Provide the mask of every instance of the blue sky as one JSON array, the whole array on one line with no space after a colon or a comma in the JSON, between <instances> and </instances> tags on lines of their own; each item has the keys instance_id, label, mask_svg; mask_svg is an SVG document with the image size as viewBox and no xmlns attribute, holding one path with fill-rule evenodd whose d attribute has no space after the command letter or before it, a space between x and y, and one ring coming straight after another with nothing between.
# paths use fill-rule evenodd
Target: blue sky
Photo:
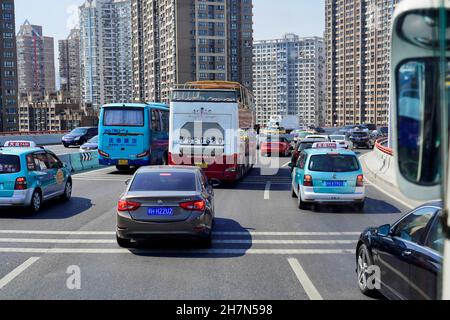
<instances>
[{"instance_id":1,"label":"blue sky","mask_svg":"<svg viewBox=\"0 0 450 320\"><path fill-rule=\"evenodd\" d=\"M297 33L301 36L322 36L324 31L324 0L253 0L254 5L255 39L259 40L264 39L277 38L281 37L284 33L291 32ZM27 18L31 23L44 26L44 35L53 36L56 40L63 39L68 35L70 27L76 19L74 19L73 11L79 5L85 1L82 0L15 0L16 8L16 17L17 29Z\"/></svg>"}]
</instances>

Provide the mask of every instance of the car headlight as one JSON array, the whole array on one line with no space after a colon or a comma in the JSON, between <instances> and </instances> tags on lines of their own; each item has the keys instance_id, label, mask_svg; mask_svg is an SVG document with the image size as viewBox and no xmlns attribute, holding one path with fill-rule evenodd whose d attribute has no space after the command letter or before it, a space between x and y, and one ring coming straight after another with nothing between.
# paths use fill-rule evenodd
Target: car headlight
<instances>
[{"instance_id":1,"label":"car headlight","mask_svg":"<svg viewBox=\"0 0 450 320\"><path fill-rule=\"evenodd\" d=\"M79 141L81 137L77 137L73 140L78 141Z\"/></svg>"}]
</instances>

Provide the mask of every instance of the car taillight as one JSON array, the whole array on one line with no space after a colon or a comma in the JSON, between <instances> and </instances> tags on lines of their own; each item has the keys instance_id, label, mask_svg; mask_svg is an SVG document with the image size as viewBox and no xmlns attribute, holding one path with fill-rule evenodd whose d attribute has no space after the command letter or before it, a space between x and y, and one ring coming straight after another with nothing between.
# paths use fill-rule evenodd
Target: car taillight
<instances>
[{"instance_id":1,"label":"car taillight","mask_svg":"<svg viewBox=\"0 0 450 320\"><path fill-rule=\"evenodd\" d=\"M313 179L311 175L305 175L304 178L303 185L309 187L313 187Z\"/></svg>"},{"instance_id":2,"label":"car taillight","mask_svg":"<svg viewBox=\"0 0 450 320\"><path fill-rule=\"evenodd\" d=\"M105 152L101 150L98 150L99 155L103 157L108 158L111 156Z\"/></svg>"},{"instance_id":3,"label":"car taillight","mask_svg":"<svg viewBox=\"0 0 450 320\"><path fill-rule=\"evenodd\" d=\"M363 187L364 185L364 176L362 175L358 175L357 180L357 187Z\"/></svg>"},{"instance_id":4,"label":"car taillight","mask_svg":"<svg viewBox=\"0 0 450 320\"><path fill-rule=\"evenodd\" d=\"M204 211L206 205L205 201L201 200L197 201L195 201L180 203L179 207L180 206L183 209L189 211Z\"/></svg>"},{"instance_id":5,"label":"car taillight","mask_svg":"<svg viewBox=\"0 0 450 320\"><path fill-rule=\"evenodd\" d=\"M26 178L22 177L18 177L15 182L15 186L14 189L17 190L26 190L27 188L27 182Z\"/></svg>"},{"instance_id":6,"label":"car taillight","mask_svg":"<svg viewBox=\"0 0 450 320\"><path fill-rule=\"evenodd\" d=\"M120 200L118 203L118 211L122 212L127 211L135 211L141 207L141 205L140 203L126 200Z\"/></svg>"}]
</instances>

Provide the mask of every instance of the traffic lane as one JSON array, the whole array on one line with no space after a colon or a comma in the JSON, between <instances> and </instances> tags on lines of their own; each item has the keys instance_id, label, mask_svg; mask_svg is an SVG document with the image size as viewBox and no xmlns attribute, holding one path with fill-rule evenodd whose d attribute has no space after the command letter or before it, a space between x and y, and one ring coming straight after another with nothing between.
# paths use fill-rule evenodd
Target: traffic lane
<instances>
[{"instance_id":1,"label":"traffic lane","mask_svg":"<svg viewBox=\"0 0 450 320\"><path fill-rule=\"evenodd\" d=\"M225 300L304 300L308 298L284 257L248 256L237 258L171 258L129 254L127 255L45 255L29 271L24 273L0 291L0 300L26 299L53 300L67 299L84 300L88 299L175 300L183 299L208 300L212 299ZM68 267L77 266L81 272L81 290L71 290L67 289Z\"/></svg>"},{"instance_id":2,"label":"traffic lane","mask_svg":"<svg viewBox=\"0 0 450 320\"><path fill-rule=\"evenodd\" d=\"M45 148L45 149L53 152L57 155L70 154L80 153L80 151L79 146L72 146L68 148L66 148L62 145L48 145L43 147Z\"/></svg>"},{"instance_id":3,"label":"traffic lane","mask_svg":"<svg viewBox=\"0 0 450 320\"><path fill-rule=\"evenodd\" d=\"M35 214L31 214L25 209L12 208L8 209L4 209L0 211L0 230L78 230L84 228L88 229L94 221L99 220L105 222L107 230L114 230L115 226L115 209L120 196L126 188L125 181L132 176L129 174L107 174L106 171L99 170L105 181L78 180L79 175L73 175L73 190L72 199L67 202L62 202L58 200L53 200L45 203L40 213Z\"/></svg>"}]
</instances>

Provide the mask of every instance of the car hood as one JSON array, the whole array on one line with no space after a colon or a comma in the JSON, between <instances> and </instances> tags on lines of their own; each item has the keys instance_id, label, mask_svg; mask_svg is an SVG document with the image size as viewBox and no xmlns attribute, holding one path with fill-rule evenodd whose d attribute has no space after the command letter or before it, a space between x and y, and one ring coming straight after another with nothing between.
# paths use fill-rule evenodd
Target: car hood
<instances>
[{"instance_id":1,"label":"car hood","mask_svg":"<svg viewBox=\"0 0 450 320\"><path fill-rule=\"evenodd\" d=\"M66 134L68 135L64 135L63 138L73 138L80 137L83 135Z\"/></svg>"},{"instance_id":2,"label":"car hood","mask_svg":"<svg viewBox=\"0 0 450 320\"><path fill-rule=\"evenodd\" d=\"M82 148L98 148L98 144L96 143L86 143L82 145Z\"/></svg>"}]
</instances>

